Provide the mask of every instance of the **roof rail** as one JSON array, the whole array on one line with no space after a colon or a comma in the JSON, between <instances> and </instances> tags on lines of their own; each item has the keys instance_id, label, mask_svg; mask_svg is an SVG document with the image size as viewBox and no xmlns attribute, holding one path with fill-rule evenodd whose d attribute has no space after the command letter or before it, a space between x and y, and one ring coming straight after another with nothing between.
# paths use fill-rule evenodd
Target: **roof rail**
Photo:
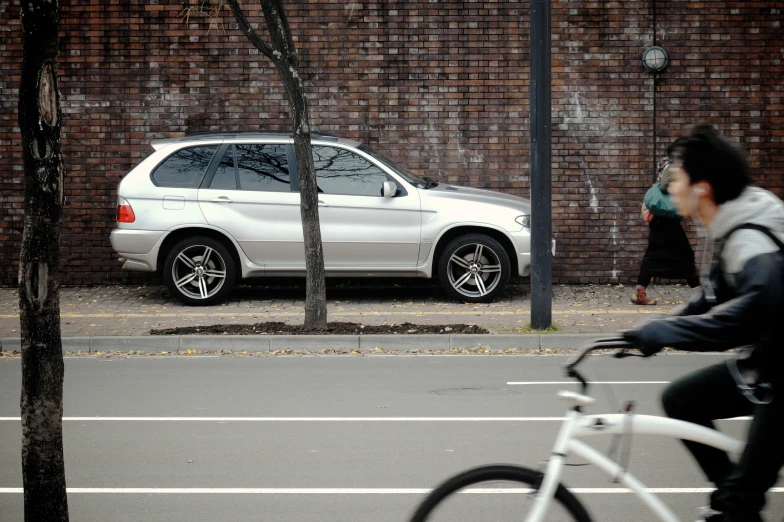
<instances>
[{"instance_id":1,"label":"roof rail","mask_svg":"<svg viewBox=\"0 0 784 522\"><path fill-rule=\"evenodd\" d=\"M183 137L184 138L188 138L207 135L218 135L222 136L231 135L254 134L264 134L275 135L288 136L288 133L282 131L266 130L240 130L238 131L201 131L190 134Z\"/></svg>"},{"instance_id":2,"label":"roof rail","mask_svg":"<svg viewBox=\"0 0 784 522\"><path fill-rule=\"evenodd\" d=\"M178 139L187 139L195 137L210 135L227 136L250 134L261 134L279 136L292 137L292 134L287 132L274 130L243 130L241 131L201 131L190 134ZM333 134L321 132L311 132L313 138L324 140L337 141L342 138Z\"/></svg>"},{"instance_id":3,"label":"roof rail","mask_svg":"<svg viewBox=\"0 0 784 522\"><path fill-rule=\"evenodd\" d=\"M337 141L341 138L340 137L330 133L318 132L313 132L312 131L311 136L318 139L325 140Z\"/></svg>"}]
</instances>

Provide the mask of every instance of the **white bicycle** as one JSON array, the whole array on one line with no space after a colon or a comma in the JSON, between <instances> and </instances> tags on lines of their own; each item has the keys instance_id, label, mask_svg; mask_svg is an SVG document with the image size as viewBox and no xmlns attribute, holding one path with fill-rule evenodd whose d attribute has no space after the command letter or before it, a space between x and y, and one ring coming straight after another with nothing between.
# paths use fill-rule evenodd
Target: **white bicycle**
<instances>
[{"instance_id":1,"label":"white bicycle","mask_svg":"<svg viewBox=\"0 0 784 522\"><path fill-rule=\"evenodd\" d=\"M735 454L742 452L745 443L714 430L691 423L664 417L628 413L597 415L584 415L581 407L594 403L595 399L587 395L588 384L576 367L592 352L599 350L616 349L613 355L619 358L638 354L629 352L630 345L619 338L599 339L586 346L576 359L566 365L566 374L580 383L580 392L560 391L557 396L571 403L557 437L544 472L511 465L489 465L466 471L449 479L431 492L419 506L410 522L454 520L460 510L450 512L441 502L457 492L476 493L509 493L524 497L528 501L514 504L510 512L510 518L527 522L557 522L566 521L591 522L592 518L582 504L560 481L566 458L570 456L578 457L594 465L635 494L663 522L676 522L680 520L662 501L622 466L579 439L599 435L630 435L639 434L658 435L694 441ZM523 483L525 488L508 487L486 488L489 482ZM482 520L489 520L493 515L486 515ZM480 488L467 489L473 485Z\"/></svg>"}]
</instances>

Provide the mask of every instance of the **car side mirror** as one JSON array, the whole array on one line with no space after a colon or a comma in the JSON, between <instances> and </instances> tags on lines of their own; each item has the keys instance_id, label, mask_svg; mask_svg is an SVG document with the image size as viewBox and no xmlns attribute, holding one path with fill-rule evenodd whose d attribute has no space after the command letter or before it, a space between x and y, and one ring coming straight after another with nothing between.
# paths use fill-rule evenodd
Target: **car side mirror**
<instances>
[{"instance_id":1,"label":"car side mirror","mask_svg":"<svg viewBox=\"0 0 784 522\"><path fill-rule=\"evenodd\" d=\"M398 190L397 186L394 182L388 181L384 181L382 187L382 197L389 198L393 197L397 194Z\"/></svg>"}]
</instances>

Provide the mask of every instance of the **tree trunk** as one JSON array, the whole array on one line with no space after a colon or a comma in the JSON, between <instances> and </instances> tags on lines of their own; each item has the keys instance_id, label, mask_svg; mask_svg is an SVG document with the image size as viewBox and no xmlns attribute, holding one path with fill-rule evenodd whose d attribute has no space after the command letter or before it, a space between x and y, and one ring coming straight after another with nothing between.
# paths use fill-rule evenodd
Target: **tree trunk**
<instances>
[{"instance_id":1,"label":"tree trunk","mask_svg":"<svg viewBox=\"0 0 784 522\"><path fill-rule=\"evenodd\" d=\"M304 327L310 329L325 329L327 325L326 293L324 260L318 209L318 191L312 155L308 102L304 90L304 83L299 73L297 53L281 0L262 0L262 8L272 44L268 45L262 41L251 27L240 8L236 0L229 0L228 4L244 34L249 38L250 42L275 64L292 108L295 153L297 160L301 199L301 216L303 228L306 268L306 298Z\"/></svg>"},{"instance_id":2,"label":"tree trunk","mask_svg":"<svg viewBox=\"0 0 784 522\"><path fill-rule=\"evenodd\" d=\"M276 63L281 78L292 107L294 126L294 145L297 162L301 199L300 211L303 227L306 269L306 294L304 327L308 329L325 329L327 325L325 270L318 209L318 191L312 152L308 105L302 80L295 68L289 69L287 65Z\"/></svg>"},{"instance_id":3,"label":"tree trunk","mask_svg":"<svg viewBox=\"0 0 784 522\"><path fill-rule=\"evenodd\" d=\"M298 58L283 6L280 0L262 0L262 8L271 38L273 48L279 52L274 61L277 68L292 109L294 132L294 144L300 185L301 203L300 208L303 227L306 268L306 296L304 325L306 329L325 329L327 325L326 296L324 260L318 209L318 191L312 155L308 102L304 90L304 84L299 73Z\"/></svg>"},{"instance_id":4,"label":"tree trunk","mask_svg":"<svg viewBox=\"0 0 784 522\"><path fill-rule=\"evenodd\" d=\"M60 325L59 298L59 238L64 198L63 180L64 176L60 139L61 114L59 92L57 86L57 66L59 2L50 0L32 0L22 6L21 13L23 36L23 59L19 98L19 126L21 132L25 182L24 227L19 270L19 299L22 353L22 388L21 392L22 452L25 521L68 521L68 515L63 450L62 427L64 366Z\"/></svg>"},{"instance_id":5,"label":"tree trunk","mask_svg":"<svg viewBox=\"0 0 784 522\"><path fill-rule=\"evenodd\" d=\"M316 177L314 169L308 118L307 101L301 88L289 95L293 99L300 94L300 100L294 103L295 123L294 144L298 167L298 173L300 185L301 201L300 209L303 227L306 268L306 296L304 325L306 329L325 329L327 325L325 270L318 209L318 197ZM298 110L297 104L304 104L304 109Z\"/></svg>"}]
</instances>

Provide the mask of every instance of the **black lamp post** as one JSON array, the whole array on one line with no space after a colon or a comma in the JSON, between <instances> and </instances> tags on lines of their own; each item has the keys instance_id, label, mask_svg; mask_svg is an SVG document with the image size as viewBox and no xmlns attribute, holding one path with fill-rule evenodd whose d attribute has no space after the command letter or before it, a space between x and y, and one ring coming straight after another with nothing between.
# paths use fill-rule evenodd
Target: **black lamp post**
<instances>
[{"instance_id":1,"label":"black lamp post","mask_svg":"<svg viewBox=\"0 0 784 522\"><path fill-rule=\"evenodd\" d=\"M530 106L531 162L531 273L530 279L532 308L531 313L531 328L536 329L547 329L552 323L552 268L551 183L551 0L532 0L530 22L531 47Z\"/></svg>"}]
</instances>

